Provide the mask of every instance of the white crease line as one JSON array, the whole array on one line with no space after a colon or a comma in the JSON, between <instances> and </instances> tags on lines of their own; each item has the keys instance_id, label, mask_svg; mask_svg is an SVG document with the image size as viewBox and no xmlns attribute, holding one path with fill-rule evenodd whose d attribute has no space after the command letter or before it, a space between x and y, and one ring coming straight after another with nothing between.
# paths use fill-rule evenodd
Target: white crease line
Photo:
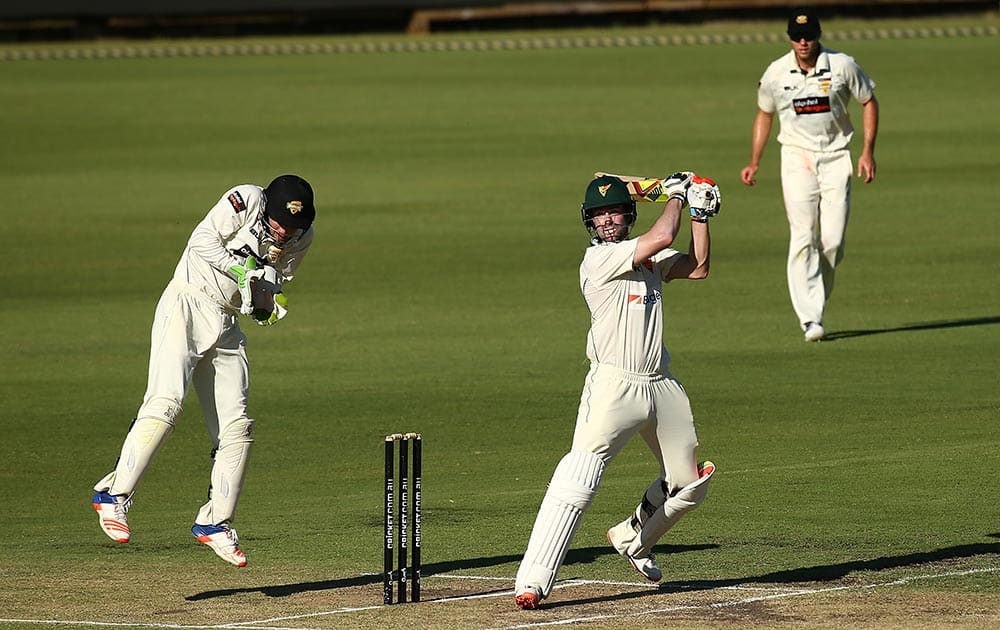
<instances>
[{"instance_id":1,"label":"white crease line","mask_svg":"<svg viewBox=\"0 0 1000 630\"><path fill-rule=\"evenodd\" d=\"M679 611L730 607L745 604L791 597L856 589L867 589L903 585L914 581L1000 571L1000 567L988 567L940 574L926 574L875 584L854 585L816 589L799 589L755 597L696 605L684 605L626 614L606 615L506 626L502 630L582 623L622 617L636 617L645 615ZM51 625L74 625L104 627L133 627L190 630L328 630L323 628L289 627L260 625L275 622L372 610L384 608L384 604L364 607L354 607L254 621L234 622L226 624L200 625L130 622L106 622L82 620L24 619L0 618L0 623ZM642 583L596 580L570 580L554 586L554 590L579 586L596 585L650 586ZM514 595L512 589L499 592L425 600L426 603L445 603ZM733 585L703 591L756 589L768 590L763 586ZM435 576L430 577L446 577L450 579L476 579L513 581L509 578L473 576Z\"/></svg>"},{"instance_id":2,"label":"white crease line","mask_svg":"<svg viewBox=\"0 0 1000 630\"><path fill-rule=\"evenodd\" d=\"M637 617L646 615L691 610L732 607L740 605L803 595L810 595L856 589L863 589L902 585L918 580L960 576L978 573L983 573L1000 571L1000 567L989 567L948 573L919 575L876 584L852 585L814 589L807 589L748 598L703 604L684 605L632 613L600 615L559 620L506 626L499 630L511 630L556 625L564 625L589 622L627 617Z\"/></svg>"},{"instance_id":3,"label":"white crease line","mask_svg":"<svg viewBox=\"0 0 1000 630\"><path fill-rule=\"evenodd\" d=\"M348 607L325 611L295 615L275 617L252 621L242 622L222 627L234 627L238 626L259 628L262 630L268 626L259 626L256 624L265 624L274 622L308 618L363 611L374 610L381 608L386 605L373 605L361 607ZM306 629L296 629L300 630Z\"/></svg>"},{"instance_id":4,"label":"white crease line","mask_svg":"<svg viewBox=\"0 0 1000 630\"><path fill-rule=\"evenodd\" d=\"M507 577L483 576L456 575L448 574L434 574L432 577L436 579L440 578L444 579L467 580L490 581L498 581L513 582L513 578Z\"/></svg>"}]
</instances>

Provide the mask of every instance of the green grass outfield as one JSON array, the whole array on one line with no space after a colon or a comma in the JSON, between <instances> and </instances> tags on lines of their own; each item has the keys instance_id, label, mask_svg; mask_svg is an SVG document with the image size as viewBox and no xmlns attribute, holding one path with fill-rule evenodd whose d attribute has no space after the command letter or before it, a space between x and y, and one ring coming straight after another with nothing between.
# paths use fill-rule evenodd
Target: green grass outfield
<instances>
[{"instance_id":1,"label":"green grass outfield","mask_svg":"<svg viewBox=\"0 0 1000 630\"><path fill-rule=\"evenodd\" d=\"M850 52L875 79L882 112L876 183L856 184L846 255L827 317L830 342L804 344L785 292L786 227L778 185L778 146L772 138L754 189L738 183L748 154L757 80L767 63L785 52L778 23L586 32L598 44L501 48L313 54L196 54L23 58L25 51L77 50L71 46L1 47L0 209L4 230L0 348L0 626L25 628L113 623L138 627L367 628L484 628L576 619L587 627L765 627L792 622L804 627L987 627L1000 623L1000 510L997 506L1000 381L999 39L995 18L824 24L828 46ZM546 483L569 444L584 373L587 312L579 294L577 267L587 240L577 209L593 170L655 175L683 168L714 176L723 190L724 208L713 224L713 265L710 280L665 288L666 342L695 409L703 456L719 464L708 500L663 540L664 587L650 590L606 544L603 531L628 513L657 470L640 441L629 446L609 470L559 577L567 579L535 616L515 611L507 594ZM117 547L100 532L89 502L91 485L110 469L143 391L152 311L191 230L229 185L265 182L287 171L312 181L318 201L317 241L289 292L290 318L269 330L246 325L252 367L251 414L259 423L237 525L251 565L235 570L195 543L188 532L207 485L208 443L194 396L135 497L132 544ZM380 603L381 521L382 437L398 430L424 434L423 544L427 605L361 610ZM664 35L664 45L601 45L602 37ZM765 34L689 44L668 39L681 34ZM483 35L515 42L574 33ZM421 42L476 41L467 35L417 39ZM640 229L649 226L657 210L641 206ZM114 41L79 50L122 50Z\"/></svg>"}]
</instances>

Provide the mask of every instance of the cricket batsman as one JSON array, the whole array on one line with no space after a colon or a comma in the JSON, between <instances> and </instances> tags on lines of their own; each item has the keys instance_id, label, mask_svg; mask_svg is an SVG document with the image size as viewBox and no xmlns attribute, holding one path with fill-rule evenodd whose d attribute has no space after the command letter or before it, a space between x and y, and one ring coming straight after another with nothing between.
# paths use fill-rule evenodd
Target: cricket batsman
<instances>
[{"instance_id":1,"label":"cricket batsman","mask_svg":"<svg viewBox=\"0 0 1000 630\"><path fill-rule=\"evenodd\" d=\"M245 338L238 321L243 315L263 326L275 325L288 314L288 299L281 290L295 275L313 241L314 193L308 182L297 175L281 175L264 188L249 183L227 190L194 230L157 305L152 326L148 378L144 399L125 437L115 469L95 484L92 504L104 533L118 543L128 543L132 534L127 519L133 494L154 456L174 428L190 383L195 387L211 442L212 464L208 499L195 516L192 534L230 564L242 567L248 563L232 524L241 492L255 423L248 415L249 368Z\"/></svg>"},{"instance_id":2,"label":"cricket batsman","mask_svg":"<svg viewBox=\"0 0 1000 630\"><path fill-rule=\"evenodd\" d=\"M550 593L578 525L594 497L606 467L637 432L648 443L660 473L645 492L634 512L606 532L609 543L646 579L657 583L663 575L652 553L653 546L682 517L704 501L715 466L710 461L699 466L695 456L698 443L693 416L684 388L668 369L670 357L663 343L662 285L674 279L702 280L708 276L710 255L709 218L717 214L721 204L720 190L713 181L685 171L668 177L663 184L669 200L650 230L635 238L628 238L637 217L636 205L624 182L616 176L601 175L588 184L581 210L582 219L592 238L580 267L580 286L593 322L587 340L587 354L591 365L583 388L571 449L558 463L540 506L515 582L515 604L522 609L535 609ZM670 248L679 231L681 214L686 205L690 207L691 240L686 254Z\"/></svg>"}]
</instances>

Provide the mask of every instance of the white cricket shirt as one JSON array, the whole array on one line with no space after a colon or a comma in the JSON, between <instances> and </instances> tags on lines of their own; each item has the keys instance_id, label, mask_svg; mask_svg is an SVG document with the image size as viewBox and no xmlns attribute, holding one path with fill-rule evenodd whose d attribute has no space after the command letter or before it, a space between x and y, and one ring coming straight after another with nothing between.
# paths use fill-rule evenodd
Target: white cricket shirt
<instances>
[{"instance_id":1,"label":"white cricket shirt","mask_svg":"<svg viewBox=\"0 0 1000 630\"><path fill-rule=\"evenodd\" d=\"M872 98L875 84L849 55L821 47L815 68L808 74L803 74L792 51L771 63L761 77L758 90L758 107L766 113L778 113L781 128L776 140L783 145L790 145L813 151L835 151L848 148L854 129L849 116L848 107L851 97L863 104Z\"/></svg>"},{"instance_id":2,"label":"white cricket shirt","mask_svg":"<svg viewBox=\"0 0 1000 630\"><path fill-rule=\"evenodd\" d=\"M592 323L587 342L587 355L592 363L614 366L624 371L643 374L665 373L670 360L669 354L663 343L662 285L669 270L682 254L672 249L664 249L642 265L633 268L633 261L637 240L631 239L617 243L601 243L590 246L586 251L580 267L580 287L591 314Z\"/></svg>"},{"instance_id":3,"label":"white cricket shirt","mask_svg":"<svg viewBox=\"0 0 1000 630\"><path fill-rule=\"evenodd\" d=\"M239 311L241 300L236 280L228 270L233 265L242 265L248 256L254 256L260 268L267 262L268 244L264 242L262 220L265 205L263 188L250 184L243 184L228 190L195 228L175 270L174 279L189 284L193 289L205 294L217 303L230 310ZM298 240L285 246L281 254L273 265L278 272L281 283L291 280L312 242L314 234L311 226Z\"/></svg>"}]
</instances>

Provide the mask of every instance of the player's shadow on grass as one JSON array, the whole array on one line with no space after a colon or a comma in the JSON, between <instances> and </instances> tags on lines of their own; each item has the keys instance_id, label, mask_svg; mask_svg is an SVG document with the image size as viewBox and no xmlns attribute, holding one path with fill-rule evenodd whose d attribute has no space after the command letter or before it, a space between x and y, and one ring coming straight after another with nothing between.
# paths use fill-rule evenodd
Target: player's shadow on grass
<instances>
[{"instance_id":1,"label":"player's shadow on grass","mask_svg":"<svg viewBox=\"0 0 1000 630\"><path fill-rule=\"evenodd\" d=\"M842 579L855 572L875 572L901 568L918 566L923 564L983 556L1000 553L1000 543L978 543L944 548L938 550L826 565L822 565L777 571L759 575L726 579L664 582L638 591L598 597L555 601L546 604L545 608L552 608L630 599L665 593L680 593L756 584L797 584L821 582L833 582ZM1000 532L987 535L992 538L1000 538ZM660 554L660 547L655 549Z\"/></svg>"},{"instance_id":2,"label":"player's shadow on grass","mask_svg":"<svg viewBox=\"0 0 1000 630\"><path fill-rule=\"evenodd\" d=\"M1000 553L1000 543L980 543L953 547L927 552L778 571L756 576L715 580L662 582L657 586L636 591L594 598L555 601L546 604L546 608L639 598L653 594L689 592L758 583L770 584L783 583L828 582L838 580L856 571L879 571L936 562ZM378 584L383 579L380 573L338 579L256 587L222 589L197 593L184 597L188 602L244 594L259 593L269 597L285 597L305 592L346 588ZM520 562L521 555L505 555L425 564L422 571L425 576L463 570ZM565 566L591 563L603 556L618 555L609 546L572 549L567 555ZM679 553L717 549L717 544L679 546L675 545L658 545L654 551L664 558ZM992 533L987 537L1000 538L1000 533Z\"/></svg>"},{"instance_id":3,"label":"player's shadow on grass","mask_svg":"<svg viewBox=\"0 0 1000 630\"><path fill-rule=\"evenodd\" d=\"M382 581L382 573L336 579L290 584L205 591L184 597L188 602L242 594L259 593L271 597L285 597L303 592L329 590L378 584ZM426 577L433 575L520 562L522 555L504 555L426 564L422 565L422 574ZM565 565L589 564L603 556L618 554L608 546L574 549L568 552ZM657 546L656 552L674 554L695 551L700 551L718 548L718 545L663 546ZM512 590L513 583L501 590Z\"/></svg>"},{"instance_id":4,"label":"player's shadow on grass","mask_svg":"<svg viewBox=\"0 0 1000 630\"><path fill-rule=\"evenodd\" d=\"M1000 323L1000 317L994 316L957 320L948 320L913 324L888 328L855 330L832 331L827 334L824 341L835 341L841 339L889 333L952 328L987 325Z\"/></svg>"},{"instance_id":5,"label":"player's shadow on grass","mask_svg":"<svg viewBox=\"0 0 1000 630\"><path fill-rule=\"evenodd\" d=\"M271 597L284 597L305 592L355 587L382 583L382 574L378 573L345 578L280 585L215 590L198 593L184 597L188 602L249 593L259 593ZM422 575L427 576L461 570L486 567L521 561L521 556L507 555L426 564L422 565Z\"/></svg>"},{"instance_id":6,"label":"player's shadow on grass","mask_svg":"<svg viewBox=\"0 0 1000 630\"><path fill-rule=\"evenodd\" d=\"M570 566L580 564L589 564L604 556L615 556L619 555L614 549L607 545L602 546L572 549L567 553L563 566ZM698 544L696 545L656 545L654 552L660 556L674 555L682 553L719 549L719 544Z\"/></svg>"}]
</instances>

